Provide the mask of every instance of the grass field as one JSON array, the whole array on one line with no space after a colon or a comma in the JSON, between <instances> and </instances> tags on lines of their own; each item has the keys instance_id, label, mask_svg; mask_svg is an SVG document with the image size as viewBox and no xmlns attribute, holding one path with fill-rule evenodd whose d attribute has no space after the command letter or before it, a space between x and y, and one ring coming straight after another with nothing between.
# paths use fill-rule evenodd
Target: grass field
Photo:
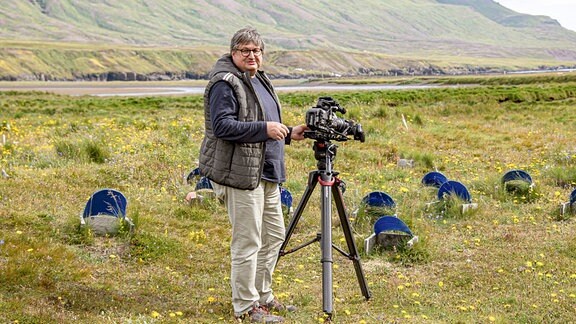
<instances>
[{"instance_id":1,"label":"grass field","mask_svg":"<svg viewBox=\"0 0 576 324\"><path fill-rule=\"evenodd\" d=\"M560 82L532 82L420 90L357 92L339 92L332 96L349 111L345 116L363 124L367 142L340 141L334 167L346 185L344 199L349 213L360 207L361 198L371 191L384 191L395 199L397 214L420 239L411 249L381 250L366 256L360 247L363 268L373 297L368 301L362 296L351 261L334 252L334 323L572 323L576 309L576 231L572 215L558 212L576 185L576 83L570 79ZM188 205L183 198L193 187L184 179L196 166L203 129L202 96L130 98L75 97L38 92L0 91L1 150L0 166L4 173L0 180L0 323L233 323L229 281L229 226L224 206L208 198L201 204ZM283 300L298 306L300 311L284 315L290 323L323 323L320 251L318 243L281 258L275 276L275 292ZM128 198L127 214L136 224L133 232L122 231L117 236L101 237L80 226L79 217L90 194L101 188L116 188ZM288 187L297 204L305 188L308 172L317 169L311 140L305 140L287 147ZM458 201L448 200L435 204L437 189L421 185L422 176L433 169L467 186L477 209L461 214ZM303 123L306 110L315 104L317 98L331 93L281 93L286 125ZM291 240L291 246L312 239L320 229L319 191L315 191ZM505 191L500 181L505 171L522 168L534 178L534 187L513 193ZM361 211L352 222L358 247L370 233L375 214ZM334 211L333 243L346 247ZM414 160L414 167L398 167L398 159Z\"/></svg>"}]
</instances>

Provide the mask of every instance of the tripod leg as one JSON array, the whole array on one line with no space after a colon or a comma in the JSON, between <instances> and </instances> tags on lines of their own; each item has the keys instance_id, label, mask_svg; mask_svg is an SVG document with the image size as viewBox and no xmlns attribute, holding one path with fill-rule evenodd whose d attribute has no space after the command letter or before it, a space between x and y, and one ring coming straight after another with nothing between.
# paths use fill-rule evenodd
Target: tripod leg
<instances>
[{"instance_id":1,"label":"tripod leg","mask_svg":"<svg viewBox=\"0 0 576 324\"><path fill-rule=\"evenodd\" d=\"M332 187L332 191L343 231L349 252L350 258L353 262L356 274L362 293L367 300L372 296L368 288L368 284L363 271L358 252L353 236L349 219L346 214L345 207L343 201L343 197L338 185L340 180L336 178L336 183Z\"/></svg>"},{"instance_id":2,"label":"tripod leg","mask_svg":"<svg viewBox=\"0 0 576 324\"><path fill-rule=\"evenodd\" d=\"M331 203L330 186L322 184L322 191L321 208L322 212L321 225L321 245L322 257L321 261L322 265L322 276L323 298L323 310L325 314L331 317L333 310L333 275L332 236L331 207Z\"/></svg>"},{"instance_id":3,"label":"tripod leg","mask_svg":"<svg viewBox=\"0 0 576 324\"><path fill-rule=\"evenodd\" d=\"M317 171L312 171L309 175L307 188L306 188L302 198L297 207L293 215L289 225L286 231L285 239L280 248L278 259L285 254L285 248L287 247L289 240L292 235L299 220L306 205L309 200L314 189L318 181Z\"/></svg>"}]
</instances>

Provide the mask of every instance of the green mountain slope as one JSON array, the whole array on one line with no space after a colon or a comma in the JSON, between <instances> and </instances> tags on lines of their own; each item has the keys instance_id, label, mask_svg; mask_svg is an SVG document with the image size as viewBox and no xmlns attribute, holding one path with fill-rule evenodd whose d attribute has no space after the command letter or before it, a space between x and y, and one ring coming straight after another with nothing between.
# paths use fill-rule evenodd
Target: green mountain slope
<instances>
[{"instance_id":1,"label":"green mountain slope","mask_svg":"<svg viewBox=\"0 0 576 324\"><path fill-rule=\"evenodd\" d=\"M403 62L427 61L424 65L478 65L478 59L485 60L484 64L505 66L511 61L520 59L524 66L575 64L576 60L576 33L563 28L553 19L516 13L491 0L351 0L345 2L298 0L82 0L0 0L0 38L10 43L0 51L0 56L7 63L19 55L6 55L7 50L15 51L14 40L25 41L15 47L28 50L32 61L37 55L51 56L28 47L29 42L57 42L61 45L45 45L41 52L70 43L91 44L94 58L94 67L77 70L77 66L65 66L79 74L99 73L110 71L130 70L146 74L151 69L161 73L167 71L156 63L150 68L137 70L138 65L119 68L107 64L103 51L108 51L109 56L121 55L112 61L126 61L127 52L117 51L118 47L130 46L144 56L151 55L152 51L185 51L184 56L200 51L217 55L226 49L231 34L239 28L248 25L256 26L265 36L268 46L267 52L288 55L289 59L276 55L279 64L286 64L291 60L308 62L319 56L327 66L321 69L338 73L355 73L361 70L387 70L406 67ZM0 75L6 75L8 69L21 74L53 73L48 69L41 70L27 69L5 63L0 65ZM177 68L174 72L188 70L203 73L205 66L178 67L168 64L167 68ZM59 59L69 63L69 53L51 54ZM272 65L278 73L290 73L289 68ZM291 66L299 69L312 70L306 64ZM388 66L379 64L388 59L394 62ZM70 45L69 50L78 51L77 45ZM42 62L50 66L49 59L43 57Z\"/></svg>"}]
</instances>

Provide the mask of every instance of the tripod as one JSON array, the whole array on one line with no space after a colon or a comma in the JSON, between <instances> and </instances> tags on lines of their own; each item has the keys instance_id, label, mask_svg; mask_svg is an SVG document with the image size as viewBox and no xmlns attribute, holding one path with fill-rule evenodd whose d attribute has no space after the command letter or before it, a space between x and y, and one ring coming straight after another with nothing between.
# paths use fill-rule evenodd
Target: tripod
<instances>
[{"instance_id":1,"label":"tripod","mask_svg":"<svg viewBox=\"0 0 576 324\"><path fill-rule=\"evenodd\" d=\"M303 196L296 209L286 232L285 240L280 248L279 257L295 252L315 242L320 242L321 250L323 301L323 311L330 319L333 312L332 257L332 247L353 262L356 274L362 293L367 300L371 297L360 261L358 251L352 235L351 226L345 210L342 193L339 186L341 182L337 176L338 172L332 171L332 162L335 157L337 146L327 141L315 141L313 147L317 161L318 170L309 173L308 184ZM312 240L288 251L285 250L306 205L317 183L321 183L321 232ZM349 252L348 253L332 243L331 199L333 195Z\"/></svg>"}]
</instances>

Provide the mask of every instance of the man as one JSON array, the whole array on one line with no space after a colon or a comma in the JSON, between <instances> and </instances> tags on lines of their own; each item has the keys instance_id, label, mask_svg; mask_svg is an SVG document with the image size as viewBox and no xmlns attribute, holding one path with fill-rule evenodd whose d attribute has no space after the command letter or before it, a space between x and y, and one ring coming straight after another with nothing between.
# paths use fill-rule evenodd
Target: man
<instances>
[{"instance_id":1,"label":"man","mask_svg":"<svg viewBox=\"0 0 576 324\"><path fill-rule=\"evenodd\" d=\"M290 310L275 298L271 288L272 277L280 247L286 235L280 199L279 183L285 182L284 145L289 144L291 139L298 140L304 139L305 124L289 128L281 123L280 102L269 79L261 69L265 45L259 33L250 26L237 31L231 39L230 52L219 59L210 73L210 80L206 88L204 97L205 121L205 134L200 153L200 171L213 182L214 191L225 203L232 228L231 253L231 275L232 301L235 317L240 320L249 319L253 322L282 323L283 318L269 311Z\"/></svg>"}]
</instances>

